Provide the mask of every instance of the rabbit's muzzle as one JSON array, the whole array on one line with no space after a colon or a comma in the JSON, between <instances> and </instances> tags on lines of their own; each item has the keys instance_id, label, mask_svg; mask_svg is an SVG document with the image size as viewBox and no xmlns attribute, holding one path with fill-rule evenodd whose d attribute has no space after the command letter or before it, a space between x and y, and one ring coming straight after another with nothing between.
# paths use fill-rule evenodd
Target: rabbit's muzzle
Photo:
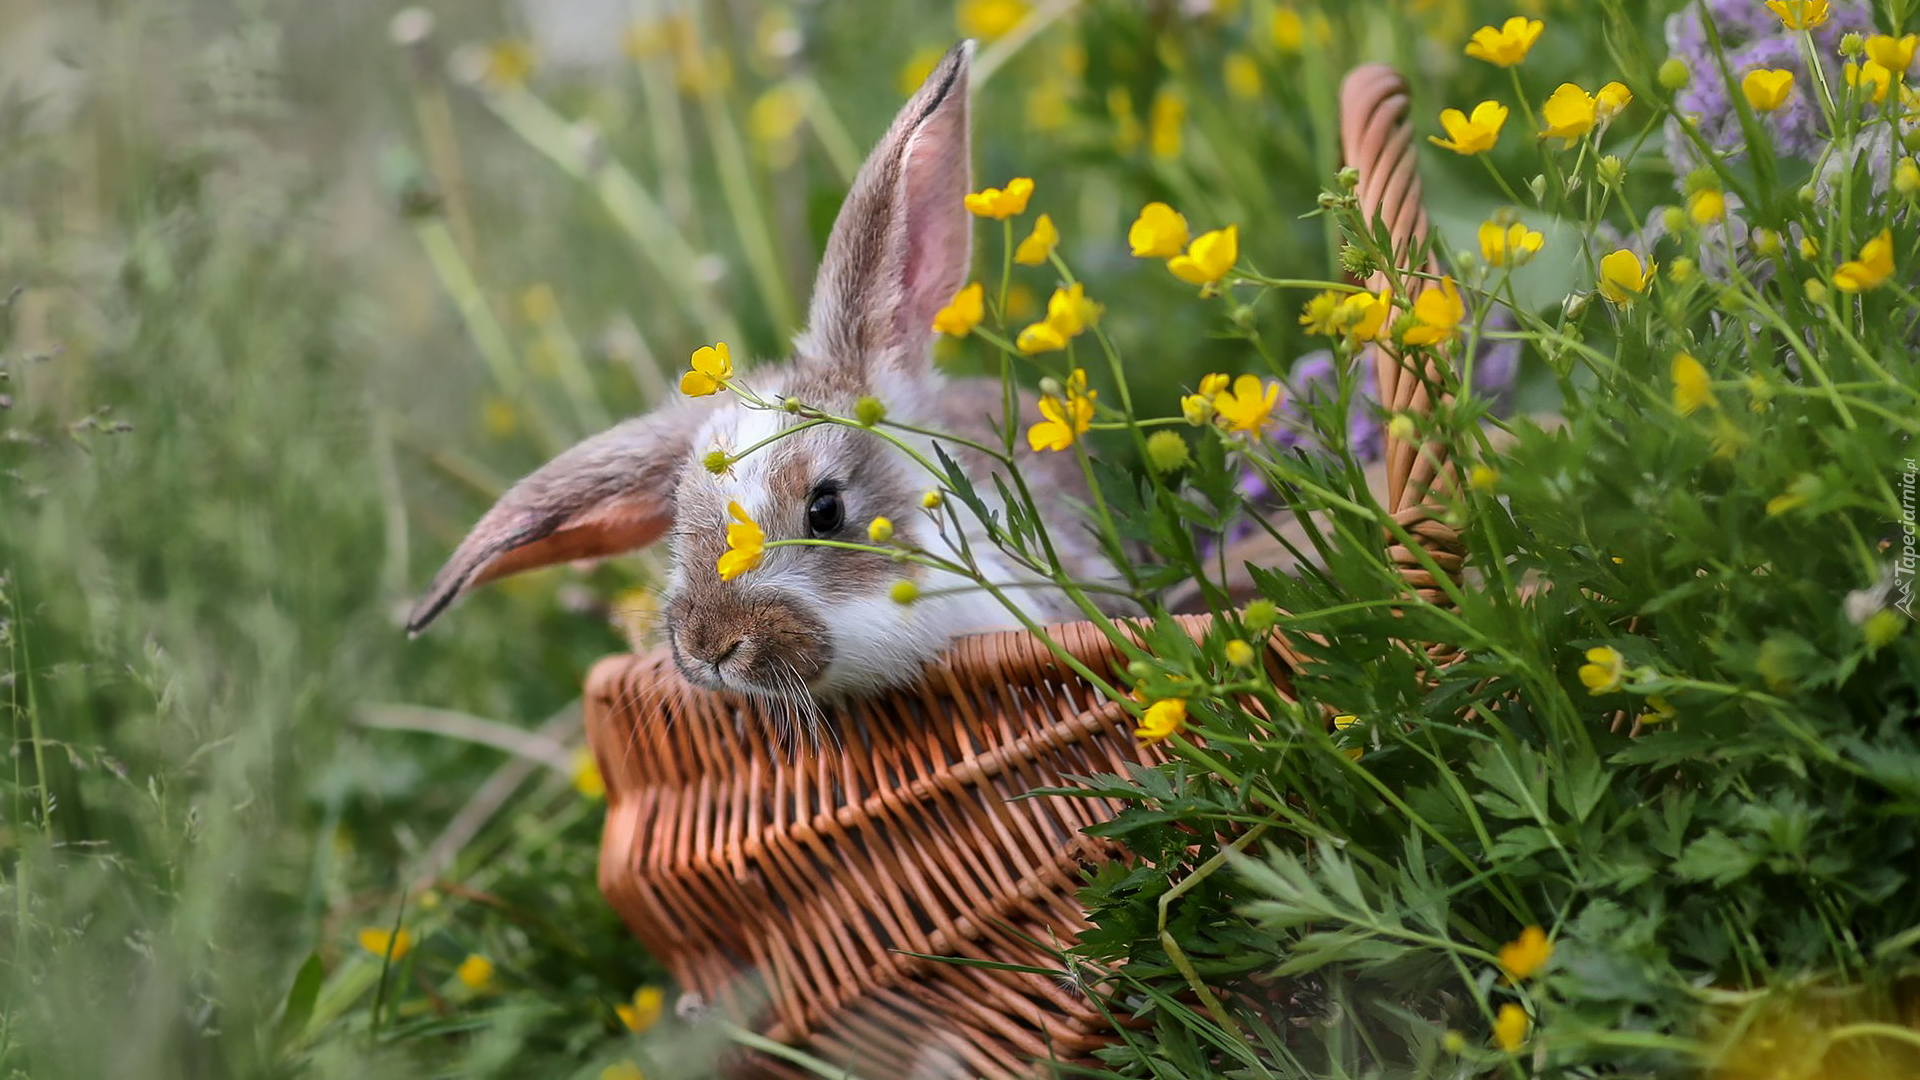
<instances>
[{"instance_id":1,"label":"rabbit's muzzle","mask_svg":"<svg viewBox=\"0 0 1920 1080\"><path fill-rule=\"evenodd\" d=\"M826 671L833 657L828 627L801 599L781 590L716 588L682 592L668 604L666 619L673 660L690 683L710 689L769 693L785 697L799 697Z\"/></svg>"}]
</instances>

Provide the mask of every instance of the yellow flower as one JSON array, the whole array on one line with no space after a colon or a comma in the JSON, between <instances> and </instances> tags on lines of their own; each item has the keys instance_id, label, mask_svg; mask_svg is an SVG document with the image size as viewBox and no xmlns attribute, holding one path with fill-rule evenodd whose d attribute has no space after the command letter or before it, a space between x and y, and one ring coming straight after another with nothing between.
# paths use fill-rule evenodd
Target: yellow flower
<instances>
[{"instance_id":1,"label":"yellow flower","mask_svg":"<svg viewBox=\"0 0 1920 1080\"><path fill-rule=\"evenodd\" d=\"M1466 316L1466 307L1452 278L1446 276L1438 287L1429 287L1416 298L1413 305L1413 315L1417 324L1406 331L1404 338L1406 344L1431 346L1446 342L1456 334L1460 323Z\"/></svg>"},{"instance_id":2,"label":"yellow flower","mask_svg":"<svg viewBox=\"0 0 1920 1080\"><path fill-rule=\"evenodd\" d=\"M636 1034L644 1032L656 1024L662 1015L665 995L661 987L645 986L635 991L630 1003L616 1004L616 1014L627 1029Z\"/></svg>"},{"instance_id":3,"label":"yellow flower","mask_svg":"<svg viewBox=\"0 0 1920 1080\"><path fill-rule=\"evenodd\" d=\"M1698 360L1683 351L1674 357L1670 370L1673 384L1672 399L1675 407L1682 416L1690 415L1703 407L1717 407L1708 372Z\"/></svg>"},{"instance_id":4,"label":"yellow flower","mask_svg":"<svg viewBox=\"0 0 1920 1080\"><path fill-rule=\"evenodd\" d=\"M1066 337L1052 326L1043 321L1029 325L1017 335L1015 345L1023 354L1031 355L1043 352L1063 350L1066 346Z\"/></svg>"},{"instance_id":5,"label":"yellow flower","mask_svg":"<svg viewBox=\"0 0 1920 1080\"><path fill-rule=\"evenodd\" d=\"M764 558L765 535L761 528L749 518L737 501L730 501L728 507L729 514L735 520L728 524L726 533L728 548L717 560L717 570L722 580L730 580L758 567Z\"/></svg>"},{"instance_id":6,"label":"yellow flower","mask_svg":"<svg viewBox=\"0 0 1920 1080\"><path fill-rule=\"evenodd\" d=\"M1754 69L1743 76L1741 84L1742 90L1750 106L1759 112L1770 113L1776 111L1785 105L1793 93L1795 73L1788 69Z\"/></svg>"},{"instance_id":7,"label":"yellow flower","mask_svg":"<svg viewBox=\"0 0 1920 1080\"><path fill-rule=\"evenodd\" d=\"M599 771L596 760L590 750L582 748L574 754L573 763L572 784L578 793L588 799L600 799L605 796L606 790L603 776Z\"/></svg>"},{"instance_id":8,"label":"yellow flower","mask_svg":"<svg viewBox=\"0 0 1920 1080\"><path fill-rule=\"evenodd\" d=\"M1182 147L1182 129L1187 109L1185 98L1176 90L1170 87L1162 87L1156 94L1149 109L1148 130L1148 143L1150 152L1154 157L1164 160L1178 157Z\"/></svg>"},{"instance_id":9,"label":"yellow flower","mask_svg":"<svg viewBox=\"0 0 1920 1080\"><path fill-rule=\"evenodd\" d=\"M1065 401L1052 395L1041 396L1039 407L1044 419L1031 427L1028 433L1029 447L1036 452L1041 450L1064 451L1089 429L1095 410L1094 401L1098 392L1086 389L1086 375L1084 369L1075 369L1067 380Z\"/></svg>"},{"instance_id":10,"label":"yellow flower","mask_svg":"<svg viewBox=\"0 0 1920 1080\"><path fill-rule=\"evenodd\" d=\"M1231 639L1224 646L1225 657L1230 665L1241 667L1249 666L1254 662L1255 652L1250 643L1240 639Z\"/></svg>"},{"instance_id":11,"label":"yellow flower","mask_svg":"<svg viewBox=\"0 0 1920 1080\"><path fill-rule=\"evenodd\" d=\"M1540 926L1527 926L1517 939L1502 946L1498 952L1498 963L1509 981L1516 984L1531 977L1545 966L1552 955L1553 946Z\"/></svg>"},{"instance_id":12,"label":"yellow flower","mask_svg":"<svg viewBox=\"0 0 1920 1080\"><path fill-rule=\"evenodd\" d=\"M1263 82L1258 63L1246 53L1237 51L1228 54L1223 61L1222 70L1223 81L1230 95L1245 100L1255 100L1261 97L1263 90Z\"/></svg>"},{"instance_id":13,"label":"yellow flower","mask_svg":"<svg viewBox=\"0 0 1920 1080\"><path fill-rule=\"evenodd\" d=\"M1182 699L1166 699L1154 703L1146 709L1139 726L1134 731L1136 738L1143 744L1152 744L1164 741L1183 730L1187 719L1186 702Z\"/></svg>"},{"instance_id":14,"label":"yellow flower","mask_svg":"<svg viewBox=\"0 0 1920 1080\"><path fill-rule=\"evenodd\" d=\"M1169 271L1182 280L1195 285L1208 285L1218 282L1230 272L1238 257L1237 225L1231 225L1222 230L1213 230L1194 238L1185 253L1170 258L1167 264Z\"/></svg>"},{"instance_id":15,"label":"yellow flower","mask_svg":"<svg viewBox=\"0 0 1920 1080\"><path fill-rule=\"evenodd\" d=\"M637 1065L630 1061L621 1061L607 1066L601 1070L598 1080L646 1080L643 1072Z\"/></svg>"},{"instance_id":16,"label":"yellow flower","mask_svg":"<svg viewBox=\"0 0 1920 1080\"><path fill-rule=\"evenodd\" d=\"M691 396L709 396L721 389L724 381L731 379L734 373L730 363L730 351L726 342L718 342L711 346L702 346L692 354L689 371L683 374L680 384L681 393Z\"/></svg>"},{"instance_id":17,"label":"yellow flower","mask_svg":"<svg viewBox=\"0 0 1920 1080\"><path fill-rule=\"evenodd\" d=\"M1586 663L1579 668L1578 677L1591 695L1598 696L1619 690L1625 681L1625 659L1619 652L1609 647L1602 646L1589 649L1585 652Z\"/></svg>"},{"instance_id":18,"label":"yellow flower","mask_svg":"<svg viewBox=\"0 0 1920 1080\"><path fill-rule=\"evenodd\" d=\"M1920 41L1920 35L1910 33L1898 38L1882 34L1868 36L1864 43L1865 54L1868 58L1896 75L1903 75L1912 64Z\"/></svg>"},{"instance_id":19,"label":"yellow flower","mask_svg":"<svg viewBox=\"0 0 1920 1080\"><path fill-rule=\"evenodd\" d=\"M962 0L957 12L957 25L962 36L992 41L1008 33L1027 17L1030 5L1024 0Z\"/></svg>"},{"instance_id":20,"label":"yellow flower","mask_svg":"<svg viewBox=\"0 0 1920 1080\"><path fill-rule=\"evenodd\" d=\"M1500 475L1499 470L1484 464L1475 464L1469 472L1469 487L1478 490L1492 490L1499 483Z\"/></svg>"},{"instance_id":21,"label":"yellow flower","mask_svg":"<svg viewBox=\"0 0 1920 1080\"><path fill-rule=\"evenodd\" d=\"M1791 483L1786 491L1770 499L1764 508L1769 516L1778 516L1806 505L1822 491L1822 484L1817 477L1807 474L1801 474Z\"/></svg>"},{"instance_id":22,"label":"yellow flower","mask_svg":"<svg viewBox=\"0 0 1920 1080\"><path fill-rule=\"evenodd\" d=\"M1143 258L1170 258L1180 255L1189 240L1188 226L1185 218L1164 202L1151 202L1143 208L1127 233L1132 256Z\"/></svg>"},{"instance_id":23,"label":"yellow flower","mask_svg":"<svg viewBox=\"0 0 1920 1080\"><path fill-rule=\"evenodd\" d=\"M1049 301L1046 319L1023 329L1016 339L1016 347L1027 354L1064 349L1068 340L1081 333L1097 319L1103 310L1101 305L1086 299L1083 285L1078 283L1067 289L1056 289Z\"/></svg>"},{"instance_id":24,"label":"yellow flower","mask_svg":"<svg viewBox=\"0 0 1920 1080\"><path fill-rule=\"evenodd\" d=\"M1229 376L1222 373L1212 373L1203 377L1196 393L1184 396L1181 400L1182 413L1188 423L1197 426L1210 422L1216 415L1213 399L1229 386Z\"/></svg>"},{"instance_id":25,"label":"yellow flower","mask_svg":"<svg viewBox=\"0 0 1920 1080\"><path fill-rule=\"evenodd\" d=\"M1530 1021L1521 1005L1509 1002L1501 1005L1494 1024L1493 1034L1496 1044L1503 1050L1511 1052L1517 1050L1525 1043L1530 1027Z\"/></svg>"},{"instance_id":26,"label":"yellow flower","mask_svg":"<svg viewBox=\"0 0 1920 1080\"><path fill-rule=\"evenodd\" d=\"M1599 290L1608 301L1623 305L1629 304L1649 288L1655 267L1651 264L1643 264L1637 255L1627 249L1619 249L1603 257L1600 263Z\"/></svg>"},{"instance_id":27,"label":"yellow flower","mask_svg":"<svg viewBox=\"0 0 1920 1080\"><path fill-rule=\"evenodd\" d=\"M894 527L890 519L883 516L877 516L870 522L868 530L869 539L875 543L884 543L890 540L894 534Z\"/></svg>"},{"instance_id":28,"label":"yellow flower","mask_svg":"<svg viewBox=\"0 0 1920 1080\"><path fill-rule=\"evenodd\" d=\"M1565 146L1570 146L1594 127L1598 118L1598 107L1594 96L1573 83L1562 83L1543 105L1542 118L1545 125L1540 138L1562 138Z\"/></svg>"},{"instance_id":29,"label":"yellow flower","mask_svg":"<svg viewBox=\"0 0 1920 1080\"><path fill-rule=\"evenodd\" d=\"M471 991L482 992L492 989L495 970L494 964L487 958L478 954L471 954L456 968L456 978Z\"/></svg>"},{"instance_id":30,"label":"yellow flower","mask_svg":"<svg viewBox=\"0 0 1920 1080\"><path fill-rule=\"evenodd\" d=\"M1842 263L1835 272L1834 285L1845 293L1857 293L1879 288L1894 272L1893 245L1890 229L1884 229L1864 245L1857 260Z\"/></svg>"},{"instance_id":31,"label":"yellow flower","mask_svg":"<svg viewBox=\"0 0 1920 1080\"><path fill-rule=\"evenodd\" d=\"M1893 171L1891 184L1894 191L1906 197L1911 198L1920 192L1920 163L1913 157L1904 157L1897 162Z\"/></svg>"},{"instance_id":32,"label":"yellow flower","mask_svg":"<svg viewBox=\"0 0 1920 1080\"><path fill-rule=\"evenodd\" d=\"M1339 319L1343 296L1338 291L1328 290L1315 295L1303 307L1299 322L1312 334L1333 337L1340 332Z\"/></svg>"},{"instance_id":33,"label":"yellow flower","mask_svg":"<svg viewBox=\"0 0 1920 1080\"><path fill-rule=\"evenodd\" d=\"M1651 694L1646 699L1649 710L1636 717L1637 722L1644 724L1667 722L1677 716L1677 710L1663 695Z\"/></svg>"},{"instance_id":34,"label":"yellow flower","mask_svg":"<svg viewBox=\"0 0 1920 1080\"><path fill-rule=\"evenodd\" d=\"M984 291L982 283L974 282L959 290L948 304L936 313L932 326L935 331L954 337L966 337L984 318Z\"/></svg>"},{"instance_id":35,"label":"yellow flower","mask_svg":"<svg viewBox=\"0 0 1920 1080\"><path fill-rule=\"evenodd\" d=\"M1525 264L1540 250L1544 242L1544 235L1517 222L1504 226L1492 221L1482 222L1479 228L1479 242L1482 256L1489 265L1496 267L1517 267Z\"/></svg>"},{"instance_id":36,"label":"yellow flower","mask_svg":"<svg viewBox=\"0 0 1920 1080\"><path fill-rule=\"evenodd\" d=\"M1844 69L1845 80L1848 86L1865 90L1868 100L1876 103L1883 102L1895 77L1890 70L1876 62L1870 60L1863 64L1848 63Z\"/></svg>"},{"instance_id":37,"label":"yellow flower","mask_svg":"<svg viewBox=\"0 0 1920 1080\"><path fill-rule=\"evenodd\" d=\"M1281 386L1277 381L1264 383L1255 375L1243 374L1235 380L1230 390L1222 390L1214 395L1213 404L1215 412L1227 422L1230 430L1240 432L1254 431L1268 421L1280 398Z\"/></svg>"},{"instance_id":38,"label":"yellow flower","mask_svg":"<svg viewBox=\"0 0 1920 1080\"><path fill-rule=\"evenodd\" d=\"M1018 177L1009 181L1004 189L990 187L964 197L965 208L977 216L999 220L1003 220L1024 213L1035 184L1030 178Z\"/></svg>"},{"instance_id":39,"label":"yellow flower","mask_svg":"<svg viewBox=\"0 0 1920 1080\"><path fill-rule=\"evenodd\" d=\"M1303 51L1310 33L1315 46L1323 46L1331 42L1332 32L1331 23L1323 12L1315 11L1308 20L1290 5L1278 7L1273 16L1271 26L1272 39L1281 52L1292 54L1297 54Z\"/></svg>"},{"instance_id":40,"label":"yellow flower","mask_svg":"<svg viewBox=\"0 0 1920 1080\"><path fill-rule=\"evenodd\" d=\"M1599 123L1606 124L1621 115L1633 100L1631 92L1625 85L1617 81L1610 81L1598 90L1595 95L1596 109Z\"/></svg>"},{"instance_id":41,"label":"yellow flower","mask_svg":"<svg viewBox=\"0 0 1920 1080\"><path fill-rule=\"evenodd\" d=\"M1343 327L1350 338L1363 342L1377 340L1388 328L1393 312L1391 288L1385 288L1377 295L1366 292L1353 293L1341 301L1335 316L1336 322Z\"/></svg>"},{"instance_id":42,"label":"yellow flower","mask_svg":"<svg viewBox=\"0 0 1920 1080\"><path fill-rule=\"evenodd\" d=\"M1688 197L1688 216L1695 225L1704 225L1724 219L1726 210L1724 193L1715 188L1702 188Z\"/></svg>"},{"instance_id":43,"label":"yellow flower","mask_svg":"<svg viewBox=\"0 0 1920 1080\"><path fill-rule=\"evenodd\" d=\"M532 46L526 42L512 39L496 42L486 49L484 76L487 82L499 87L517 87L523 85L535 67L536 61Z\"/></svg>"},{"instance_id":44,"label":"yellow flower","mask_svg":"<svg viewBox=\"0 0 1920 1080\"><path fill-rule=\"evenodd\" d=\"M1511 67L1523 61L1543 31L1543 22L1514 15L1499 28L1484 26L1474 32L1464 51L1466 55L1502 67Z\"/></svg>"},{"instance_id":45,"label":"yellow flower","mask_svg":"<svg viewBox=\"0 0 1920 1080\"><path fill-rule=\"evenodd\" d=\"M1470 117L1455 109L1444 109L1439 117L1448 137L1444 140L1436 136L1429 136L1430 141L1436 145L1463 155L1471 155L1485 152L1493 147L1509 114L1508 107L1489 100L1476 105Z\"/></svg>"},{"instance_id":46,"label":"yellow flower","mask_svg":"<svg viewBox=\"0 0 1920 1080\"><path fill-rule=\"evenodd\" d=\"M1040 265L1046 263L1061 238L1049 216L1043 213L1036 219L1032 233L1018 244L1012 260L1022 265Z\"/></svg>"},{"instance_id":47,"label":"yellow flower","mask_svg":"<svg viewBox=\"0 0 1920 1080\"><path fill-rule=\"evenodd\" d=\"M409 953L413 944L412 934L404 929L393 931L383 928L362 928L357 935L358 943L364 951L393 963L397 963Z\"/></svg>"},{"instance_id":48,"label":"yellow flower","mask_svg":"<svg viewBox=\"0 0 1920 1080\"><path fill-rule=\"evenodd\" d=\"M1826 23L1830 17L1830 0L1767 0L1766 6L1780 19L1785 29L1797 31L1814 29Z\"/></svg>"}]
</instances>

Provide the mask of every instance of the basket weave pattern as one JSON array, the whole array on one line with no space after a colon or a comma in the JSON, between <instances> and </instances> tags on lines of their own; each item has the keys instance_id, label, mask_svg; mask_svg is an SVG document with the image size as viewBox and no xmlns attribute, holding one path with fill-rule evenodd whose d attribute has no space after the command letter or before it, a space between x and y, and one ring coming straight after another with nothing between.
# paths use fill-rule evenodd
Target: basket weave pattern
<instances>
[{"instance_id":1,"label":"basket weave pattern","mask_svg":"<svg viewBox=\"0 0 1920 1080\"><path fill-rule=\"evenodd\" d=\"M1122 856L1113 844L1083 832L1119 812L1119 803L1095 797L1022 797L1037 788L1072 787L1069 778L1156 764L1163 755L1133 739L1131 716L1080 679L1033 634L1006 632L963 638L908 690L830 707L821 741L783 743L759 704L689 687L664 651L604 659L588 677L587 730L609 794L599 884L635 934L688 992L769 1037L868 1077L1032 1077L1036 1061L1081 1059L1114 1036L1103 1011L1058 974L1057 950L1071 947L1088 924L1075 896L1085 869ZM1413 168L1405 84L1391 69L1359 68L1342 88L1343 149L1361 175L1360 206L1386 221L1401 257L1422 245L1427 225ZM1460 569L1458 538L1427 506L1429 493L1451 481L1444 448L1390 443L1387 507L1423 550L1388 547L1412 590L1438 598L1430 564L1451 575ZM1414 372L1381 350L1375 364L1382 400L1390 410L1430 410L1438 369ZM1093 672L1112 673L1127 659L1094 625L1050 627L1056 644ZM734 1076L802 1077L810 1075L770 1056L743 1052L727 1066ZM1283 696L1302 659L1276 638L1266 664ZM923 957L958 957L1011 966L966 966ZM1182 616L1183 628L1204 635L1207 617Z\"/></svg>"}]
</instances>

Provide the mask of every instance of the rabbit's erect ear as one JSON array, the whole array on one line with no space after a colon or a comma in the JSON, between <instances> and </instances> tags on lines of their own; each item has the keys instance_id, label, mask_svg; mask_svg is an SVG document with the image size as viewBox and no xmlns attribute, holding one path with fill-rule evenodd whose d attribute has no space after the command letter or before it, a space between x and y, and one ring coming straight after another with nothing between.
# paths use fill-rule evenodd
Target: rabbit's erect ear
<instances>
[{"instance_id":1,"label":"rabbit's erect ear","mask_svg":"<svg viewBox=\"0 0 1920 1080\"><path fill-rule=\"evenodd\" d=\"M968 97L973 43L967 40L949 52L906 106L858 173L830 235L810 306L808 330L801 340L800 355L836 363L889 364L915 369L927 363L934 316L964 283L970 264L970 220L962 202L970 187Z\"/></svg>"},{"instance_id":2,"label":"rabbit's erect ear","mask_svg":"<svg viewBox=\"0 0 1920 1080\"><path fill-rule=\"evenodd\" d=\"M511 487L475 526L439 572L408 617L407 630L417 634L457 598L477 586L508 575L564 561L602 557L642 547L658 539L671 525L675 484L699 426L711 409L700 405L677 405L620 424L571 448Z\"/></svg>"}]
</instances>

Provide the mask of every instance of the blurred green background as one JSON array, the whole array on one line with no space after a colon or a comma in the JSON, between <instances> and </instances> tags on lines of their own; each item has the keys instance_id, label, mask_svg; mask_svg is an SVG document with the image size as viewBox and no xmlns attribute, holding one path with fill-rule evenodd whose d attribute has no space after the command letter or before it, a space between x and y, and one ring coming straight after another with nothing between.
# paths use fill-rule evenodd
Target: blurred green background
<instances>
[{"instance_id":1,"label":"blurred green background","mask_svg":"<svg viewBox=\"0 0 1920 1080\"><path fill-rule=\"evenodd\" d=\"M966 2L442 3L410 8L378 0L0 0L0 536L0 705L10 738L0 794L0 1073L38 1077L584 1075L637 1054L652 1075L701 1075L709 1044L645 1032L631 1044L614 1006L661 980L602 904L592 881L599 813L590 778L577 775L578 681L591 660L645 631L651 559L543 572L478 595L417 642L397 628L412 595L494 494L559 448L658 397L696 346L724 337L739 356L781 354L850 172L924 69L963 33L982 37L975 174L983 185L1026 174L1128 351L1145 412L1165 414L1195 371L1247 369L1251 354L1157 264L1127 257L1125 226L1149 198L1173 201L1199 230L1238 222L1248 261L1270 272L1327 277L1334 248L1313 199L1334 173L1333 90L1351 60L1385 58L1470 94L1504 74L1463 68L1458 42L1507 8L1445 1L1382 4ZM1304 349L1291 307L1248 313L1274 367ZM362 929L408 926L412 950L391 972L358 943ZM1015 291L1009 323L1038 310L1053 281L1033 270ZM985 360L971 342L942 352L959 369ZM488 980L455 974L471 955L494 965ZM998 239L981 227L982 266L998 259Z\"/></svg>"}]
</instances>

